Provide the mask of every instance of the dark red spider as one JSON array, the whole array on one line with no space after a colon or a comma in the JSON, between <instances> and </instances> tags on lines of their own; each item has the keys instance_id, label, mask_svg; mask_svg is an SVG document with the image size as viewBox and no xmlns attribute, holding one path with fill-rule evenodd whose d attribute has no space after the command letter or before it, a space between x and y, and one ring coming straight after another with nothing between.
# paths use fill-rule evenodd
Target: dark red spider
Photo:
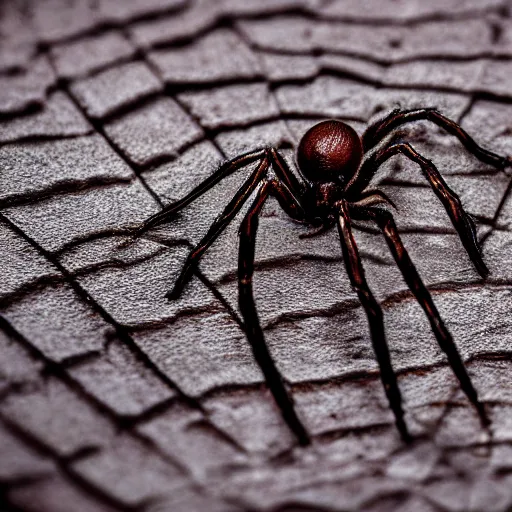
<instances>
[{"instance_id":1,"label":"dark red spider","mask_svg":"<svg viewBox=\"0 0 512 512\"><path fill-rule=\"evenodd\" d=\"M384 332L383 313L368 286L356 244L351 231L351 219L374 221L382 231L392 254L410 289L427 315L434 333L464 391L477 410L484 426L489 423L485 410L479 400L452 338L407 252L403 245L391 213L374 205L390 202L382 192L365 190L377 170L388 158L400 153L417 163L445 208L466 250L480 275L486 278L488 271L480 252L473 221L463 208L458 196L450 189L433 163L423 157L408 143L391 142L367 154L393 130L404 123L419 120L430 120L456 137L467 149L483 162L502 168L511 165L511 160L481 148L460 126L433 109L392 111L387 117L368 127L361 140L351 127L341 121L328 120L315 125L303 136L298 148L297 159L303 182L298 180L275 148L267 148L246 153L226 163L184 198L168 206L145 222L135 236L164 222L227 176L249 164L259 161L258 167L241 187L198 245L191 251L173 289L166 295L170 299L177 298L190 278L200 258L240 210L245 201L255 192L256 196L241 225L238 268L239 304L247 337L260 368L286 422L301 444L309 444L310 437L294 409L293 402L267 348L254 303L252 284L256 235L259 215L268 196L275 196L283 209L294 219L318 227L322 231L333 227L337 223L345 265L351 282L367 314L373 346L380 368L382 382L399 431L404 440L411 439L404 420L401 395L392 366ZM271 166L276 177L270 177L268 173Z\"/></svg>"}]
</instances>

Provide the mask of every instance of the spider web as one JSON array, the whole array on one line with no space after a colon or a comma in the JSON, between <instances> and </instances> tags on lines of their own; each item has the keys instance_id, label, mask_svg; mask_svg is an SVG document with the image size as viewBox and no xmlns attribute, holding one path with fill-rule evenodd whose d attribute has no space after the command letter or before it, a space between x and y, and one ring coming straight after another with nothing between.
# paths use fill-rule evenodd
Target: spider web
<instances>
[{"instance_id":1,"label":"spider web","mask_svg":"<svg viewBox=\"0 0 512 512\"><path fill-rule=\"evenodd\" d=\"M395 107L435 106L457 121L484 146L503 154L512 154L510 88L511 27L508 1L368 2L305 0L254 1L6 1L1 6L0 93L0 251L4 267L0 292L0 493L3 509L22 511L201 511L284 510L507 511L512 504L511 369L511 177L476 161L452 138L425 122L408 127L400 135L435 162L476 220L491 278L481 283L442 208L415 165L396 157L381 169L379 186L398 206L396 217L403 240L451 331L492 420L491 437L485 435L437 345L419 306L411 298L382 238L367 225L355 231L371 288L383 306L390 348L404 396L407 422L417 439L409 448L401 443L379 379L365 317L346 276L335 231L312 239L298 239L303 230L270 201L263 212L257 245L256 300L270 349L296 401L296 407L314 439L313 447L300 450L282 420L236 320L237 230L243 211L208 253L180 301L169 303L165 298L192 243L196 243L251 169L228 178L189 207L172 223L151 231L135 243L125 244L129 230L204 179L225 159L259 146L276 145L293 166L293 149L306 129L326 116L344 119L361 133L369 121Z\"/></svg>"}]
</instances>

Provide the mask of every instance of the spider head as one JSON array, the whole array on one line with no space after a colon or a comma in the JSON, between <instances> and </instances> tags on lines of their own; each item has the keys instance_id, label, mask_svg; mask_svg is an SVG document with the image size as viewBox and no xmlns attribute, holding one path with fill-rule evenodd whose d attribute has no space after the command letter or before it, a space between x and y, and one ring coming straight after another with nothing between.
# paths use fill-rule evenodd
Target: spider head
<instances>
[{"instance_id":1,"label":"spider head","mask_svg":"<svg viewBox=\"0 0 512 512\"><path fill-rule=\"evenodd\" d=\"M322 183L333 182L344 185L354 176L360 166L363 154L362 144L360 138L353 128L343 122L335 120L328 120L319 123L308 130L301 139L298 149L297 158L299 167L304 176L313 183Z\"/></svg>"}]
</instances>

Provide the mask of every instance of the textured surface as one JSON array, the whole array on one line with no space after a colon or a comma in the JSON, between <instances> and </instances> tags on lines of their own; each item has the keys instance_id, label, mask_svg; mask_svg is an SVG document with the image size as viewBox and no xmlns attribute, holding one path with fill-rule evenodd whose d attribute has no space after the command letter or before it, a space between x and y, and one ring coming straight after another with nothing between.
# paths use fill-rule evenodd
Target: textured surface
<instances>
[{"instance_id":1,"label":"textured surface","mask_svg":"<svg viewBox=\"0 0 512 512\"><path fill-rule=\"evenodd\" d=\"M229 305L237 309L236 267L238 218L202 261L203 282L195 277L178 302L165 299L192 242L197 242L249 171L231 177L191 205L174 221L127 245L129 230L208 176L222 160L258 146L277 144L291 163L300 136L320 118L341 117L361 133L369 121L395 107L435 106L465 126L486 147L512 155L512 7L507 0L338 0L4 0L0 6L0 250L3 271L0 289L0 509L15 512L202 512L283 511L506 512L512 508L512 202L511 177L475 160L451 137L424 122L404 129L404 137L435 162L476 220L491 277L481 282L441 206L415 166L396 156L381 169L379 186L398 204L397 221L407 247L455 338L492 421L490 432L483 431L435 341L422 311L411 297L380 236L363 228L355 232L371 286L383 306L389 342L415 443L407 447L399 440L380 381L364 314L346 276L336 232L301 241L303 227L291 222L273 201L265 208L258 241L255 292L268 343L314 442L310 448L298 448L282 420Z\"/></svg>"}]
</instances>

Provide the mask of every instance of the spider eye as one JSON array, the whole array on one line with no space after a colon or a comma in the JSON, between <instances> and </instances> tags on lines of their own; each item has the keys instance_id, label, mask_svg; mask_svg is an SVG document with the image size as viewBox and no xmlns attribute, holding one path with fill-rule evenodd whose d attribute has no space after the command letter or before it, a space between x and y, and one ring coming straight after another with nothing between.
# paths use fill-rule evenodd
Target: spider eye
<instances>
[{"instance_id":1,"label":"spider eye","mask_svg":"<svg viewBox=\"0 0 512 512\"><path fill-rule=\"evenodd\" d=\"M361 140L353 128L343 122L335 120L328 120L317 124L307 131L302 138L298 148L297 159L300 170L308 180L315 182L338 182L345 183L356 173L362 160L363 152Z\"/></svg>"}]
</instances>

